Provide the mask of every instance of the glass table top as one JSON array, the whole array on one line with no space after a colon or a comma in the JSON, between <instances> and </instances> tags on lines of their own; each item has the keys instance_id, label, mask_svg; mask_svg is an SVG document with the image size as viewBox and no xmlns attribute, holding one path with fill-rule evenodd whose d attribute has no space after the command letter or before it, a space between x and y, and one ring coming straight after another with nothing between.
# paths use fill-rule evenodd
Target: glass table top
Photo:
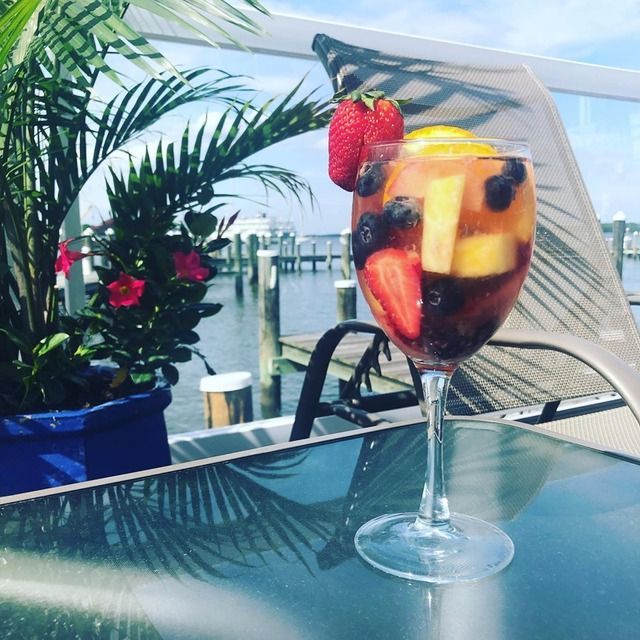
<instances>
[{"instance_id":1,"label":"glass table top","mask_svg":"<svg viewBox=\"0 0 640 640\"><path fill-rule=\"evenodd\" d=\"M437 587L387 576L364 563L354 551L353 534L364 521L382 513L416 510L424 477L425 440L422 425L391 429L152 476L144 479L43 497L0 507L0 638L213 639L340 640L510 639L637 638L640 591L640 465L508 425L463 419L448 421L445 432L448 490L451 509L493 521L507 532L516 546L513 564L496 576L478 582Z\"/></svg>"}]
</instances>

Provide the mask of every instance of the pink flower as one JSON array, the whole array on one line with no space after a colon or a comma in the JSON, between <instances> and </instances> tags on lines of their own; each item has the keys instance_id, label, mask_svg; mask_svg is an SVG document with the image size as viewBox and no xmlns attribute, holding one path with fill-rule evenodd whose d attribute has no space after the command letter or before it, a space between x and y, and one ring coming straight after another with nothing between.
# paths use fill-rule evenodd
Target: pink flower
<instances>
[{"instance_id":1,"label":"pink flower","mask_svg":"<svg viewBox=\"0 0 640 640\"><path fill-rule=\"evenodd\" d=\"M56 273L60 273L61 272L68 278L69 271L72 265L77 261L87 256L81 252L69 250L68 245L73 240L69 239L59 243L59 254L54 265Z\"/></svg>"},{"instance_id":2,"label":"pink flower","mask_svg":"<svg viewBox=\"0 0 640 640\"><path fill-rule=\"evenodd\" d=\"M180 279L195 281L204 281L209 275L209 269L201 266L201 262L200 255L193 249L190 253L176 252L172 254L177 278Z\"/></svg>"},{"instance_id":3,"label":"pink flower","mask_svg":"<svg viewBox=\"0 0 640 640\"><path fill-rule=\"evenodd\" d=\"M138 306L140 303L140 298L143 294L145 286L145 280L136 279L125 273L121 272L119 278L105 287L109 290L109 304L116 308L124 306Z\"/></svg>"}]
</instances>

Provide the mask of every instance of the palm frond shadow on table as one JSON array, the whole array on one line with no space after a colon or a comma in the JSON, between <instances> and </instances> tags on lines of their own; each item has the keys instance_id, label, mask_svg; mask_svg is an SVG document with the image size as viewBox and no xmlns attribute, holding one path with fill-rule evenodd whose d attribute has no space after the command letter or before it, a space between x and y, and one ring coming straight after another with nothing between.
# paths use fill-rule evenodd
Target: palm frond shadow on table
<instances>
[{"instance_id":1,"label":"palm frond shadow on table","mask_svg":"<svg viewBox=\"0 0 640 640\"><path fill-rule=\"evenodd\" d=\"M308 454L305 450L270 455L268 461L253 460L188 470L174 476L152 478L129 485L114 485L0 508L0 534L4 542L4 564L0 569L0 579L5 597L0 606L0 632L4 637L28 618L30 637L55 638L69 628L84 638L103 637L128 630L129 636L144 639L158 637L135 598L137 588L168 577L177 581L225 579L239 567L259 567L267 563L266 554L275 554L281 562L299 562L311 576L316 569L309 561L316 547L329 539L337 511L329 506L299 503L267 487L268 482L290 478Z\"/></svg>"}]
</instances>

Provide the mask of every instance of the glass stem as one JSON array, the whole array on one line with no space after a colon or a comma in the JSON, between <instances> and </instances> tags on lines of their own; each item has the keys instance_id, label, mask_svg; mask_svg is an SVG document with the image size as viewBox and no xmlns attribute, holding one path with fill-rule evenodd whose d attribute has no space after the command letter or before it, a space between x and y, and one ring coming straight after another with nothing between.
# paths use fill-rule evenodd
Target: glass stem
<instances>
[{"instance_id":1,"label":"glass stem","mask_svg":"<svg viewBox=\"0 0 640 640\"><path fill-rule=\"evenodd\" d=\"M427 422L427 465L426 478L416 525L435 527L445 526L449 523L450 513L445 488L443 456L443 421L447 394L451 378L452 372L432 370L420 370L420 377L424 398L421 404L421 410Z\"/></svg>"}]
</instances>

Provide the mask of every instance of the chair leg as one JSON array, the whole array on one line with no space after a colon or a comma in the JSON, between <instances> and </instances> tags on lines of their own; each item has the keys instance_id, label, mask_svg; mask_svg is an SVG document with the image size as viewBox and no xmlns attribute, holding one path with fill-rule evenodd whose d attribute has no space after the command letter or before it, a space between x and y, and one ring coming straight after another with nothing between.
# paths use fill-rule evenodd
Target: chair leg
<instances>
[{"instance_id":1,"label":"chair leg","mask_svg":"<svg viewBox=\"0 0 640 640\"><path fill-rule=\"evenodd\" d=\"M539 424L551 421L554 417L559 406L560 400L552 401L546 403L543 408L539 417L537 424Z\"/></svg>"},{"instance_id":2,"label":"chair leg","mask_svg":"<svg viewBox=\"0 0 640 640\"><path fill-rule=\"evenodd\" d=\"M323 334L311 355L300 396L292 430L290 437L291 441L308 438L315 418L320 398L332 356L337 346L344 336L352 332L375 334L383 333L379 327L356 320L350 320L338 324Z\"/></svg>"}]
</instances>

